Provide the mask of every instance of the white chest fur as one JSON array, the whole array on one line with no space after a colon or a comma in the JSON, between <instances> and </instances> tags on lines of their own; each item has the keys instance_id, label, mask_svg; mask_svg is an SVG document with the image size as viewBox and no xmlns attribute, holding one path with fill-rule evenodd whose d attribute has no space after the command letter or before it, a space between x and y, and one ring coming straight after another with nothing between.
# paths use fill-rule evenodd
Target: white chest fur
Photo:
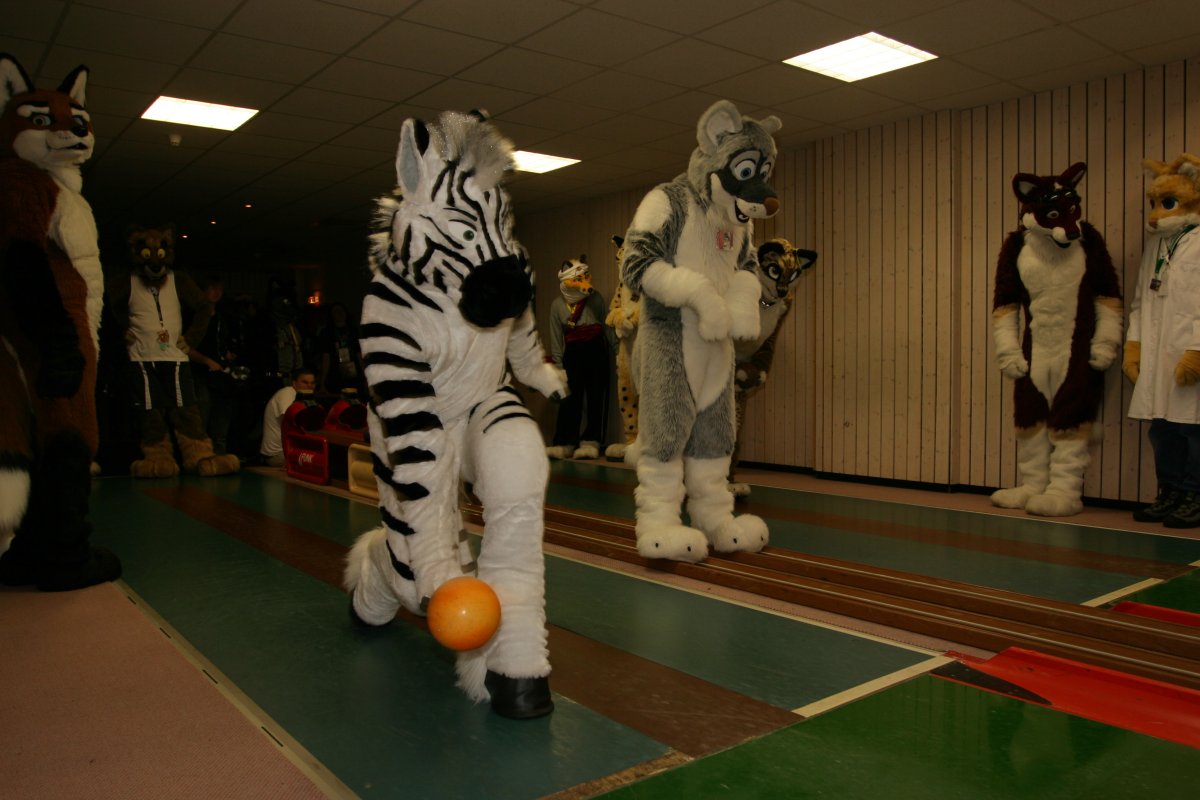
<instances>
[{"instance_id":1,"label":"white chest fur","mask_svg":"<svg viewBox=\"0 0 1200 800\"><path fill-rule=\"evenodd\" d=\"M725 295L731 278L738 266L738 255L749 232L747 225L730 226L718 217L709 217L693 204L680 237L674 268L694 271L708 279L719 294ZM684 307L681 314L684 369L697 409L706 408L718 399L728 383L733 369L733 343L731 338L713 342L703 340L698 333L698 317L692 309Z\"/></svg>"},{"instance_id":2,"label":"white chest fur","mask_svg":"<svg viewBox=\"0 0 1200 800\"><path fill-rule=\"evenodd\" d=\"M1065 379L1075 327L1079 293L1086 266L1086 258L1081 244L1074 242L1067 248L1060 248L1047 237L1027 232L1017 262L1020 277L1030 296L1030 332L1031 340L1030 377L1033 383L1048 400L1053 398Z\"/></svg>"},{"instance_id":3,"label":"white chest fur","mask_svg":"<svg viewBox=\"0 0 1200 800\"><path fill-rule=\"evenodd\" d=\"M103 298L103 275L99 255L97 229L91 208L83 196L56 179L59 189L55 211L51 221L50 238L67 254L75 268L85 280L88 288L88 314L95 347L99 348L98 336Z\"/></svg>"}]
</instances>

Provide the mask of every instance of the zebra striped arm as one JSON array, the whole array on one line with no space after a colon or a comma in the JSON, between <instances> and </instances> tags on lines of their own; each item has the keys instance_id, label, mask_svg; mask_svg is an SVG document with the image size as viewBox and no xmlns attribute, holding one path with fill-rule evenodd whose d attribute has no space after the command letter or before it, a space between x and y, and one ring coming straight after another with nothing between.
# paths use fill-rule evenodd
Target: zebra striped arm
<instances>
[{"instance_id":1,"label":"zebra striped arm","mask_svg":"<svg viewBox=\"0 0 1200 800\"><path fill-rule=\"evenodd\" d=\"M551 399L562 399L568 395L566 374L564 370L552 363L547 361L544 349L537 333L535 320L531 307L515 320L510 335L507 348L507 358L518 380Z\"/></svg>"}]
</instances>

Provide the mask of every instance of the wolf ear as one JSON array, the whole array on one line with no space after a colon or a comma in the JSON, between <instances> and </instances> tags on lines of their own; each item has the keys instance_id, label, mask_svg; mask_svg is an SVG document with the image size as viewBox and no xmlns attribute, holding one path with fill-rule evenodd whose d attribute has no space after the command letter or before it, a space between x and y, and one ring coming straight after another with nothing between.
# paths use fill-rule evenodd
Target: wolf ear
<instances>
[{"instance_id":1,"label":"wolf ear","mask_svg":"<svg viewBox=\"0 0 1200 800\"><path fill-rule=\"evenodd\" d=\"M768 135L772 135L782 128L782 121L777 117L773 115L758 121L758 123Z\"/></svg>"},{"instance_id":2,"label":"wolf ear","mask_svg":"<svg viewBox=\"0 0 1200 800\"><path fill-rule=\"evenodd\" d=\"M28 75L14 57L6 53L0 53L0 112L2 112L13 96L26 93L32 90L32 82Z\"/></svg>"},{"instance_id":3,"label":"wolf ear","mask_svg":"<svg viewBox=\"0 0 1200 800\"><path fill-rule=\"evenodd\" d=\"M720 136L740 131L743 127L742 117L731 101L721 100L713 104L702 116L699 121L697 131L697 139L702 152L711 153L716 150Z\"/></svg>"},{"instance_id":4,"label":"wolf ear","mask_svg":"<svg viewBox=\"0 0 1200 800\"><path fill-rule=\"evenodd\" d=\"M1087 167L1085 162L1077 162L1071 166L1059 176L1058 182L1064 186L1074 189L1082 180L1086 171Z\"/></svg>"},{"instance_id":5,"label":"wolf ear","mask_svg":"<svg viewBox=\"0 0 1200 800\"><path fill-rule=\"evenodd\" d=\"M402 126L396 162L397 184L407 194L415 193L424 176L424 165L423 156L428 148L430 139L427 126L420 120L411 118L405 120Z\"/></svg>"},{"instance_id":6,"label":"wolf ear","mask_svg":"<svg viewBox=\"0 0 1200 800\"><path fill-rule=\"evenodd\" d=\"M89 70L87 66L81 65L70 72L59 87L59 91L67 95L81 107L86 107L86 86Z\"/></svg>"}]
</instances>

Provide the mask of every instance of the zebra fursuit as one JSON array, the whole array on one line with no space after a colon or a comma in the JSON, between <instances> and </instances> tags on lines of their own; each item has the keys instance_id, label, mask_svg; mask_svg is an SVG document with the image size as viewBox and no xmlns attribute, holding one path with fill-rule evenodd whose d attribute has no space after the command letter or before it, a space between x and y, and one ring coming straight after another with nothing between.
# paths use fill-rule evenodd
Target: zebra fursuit
<instances>
[{"instance_id":1,"label":"zebra fursuit","mask_svg":"<svg viewBox=\"0 0 1200 800\"><path fill-rule=\"evenodd\" d=\"M509 198L500 183L511 165L512 147L480 113L445 112L433 125L410 119L402 124L397 160L398 190L378 202L377 229L370 242L372 281L364 301L360 337L370 398L368 424L383 525L360 536L348 558L345 581L356 617L369 625L387 625L400 607L421 615L433 591L450 578L473 573L493 587L502 603L502 622L495 636L481 648L457 654L458 685L475 701L489 700L496 713L520 719L552 711L544 604L543 509L549 467L540 430L511 384L509 364L518 380L550 397L566 395L565 375L545 360L531 308L532 275L524 250L514 238ZM472 560L457 501L463 480L470 484L484 506L485 534L477 564Z\"/></svg>"}]
</instances>

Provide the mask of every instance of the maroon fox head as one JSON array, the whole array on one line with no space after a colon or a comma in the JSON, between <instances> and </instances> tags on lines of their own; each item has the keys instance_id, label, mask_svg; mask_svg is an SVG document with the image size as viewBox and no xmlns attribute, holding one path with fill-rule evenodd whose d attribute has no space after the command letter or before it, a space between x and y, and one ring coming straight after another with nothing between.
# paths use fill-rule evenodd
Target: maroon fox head
<instances>
[{"instance_id":1,"label":"maroon fox head","mask_svg":"<svg viewBox=\"0 0 1200 800\"><path fill-rule=\"evenodd\" d=\"M1020 202L1019 221L1024 229L1038 232L1050 237L1061 247L1066 248L1081 235L1079 224L1081 216L1080 196L1076 190L1086 171L1086 164L1078 161L1058 176L1038 176L1020 172L1012 178L1013 190Z\"/></svg>"}]
</instances>

